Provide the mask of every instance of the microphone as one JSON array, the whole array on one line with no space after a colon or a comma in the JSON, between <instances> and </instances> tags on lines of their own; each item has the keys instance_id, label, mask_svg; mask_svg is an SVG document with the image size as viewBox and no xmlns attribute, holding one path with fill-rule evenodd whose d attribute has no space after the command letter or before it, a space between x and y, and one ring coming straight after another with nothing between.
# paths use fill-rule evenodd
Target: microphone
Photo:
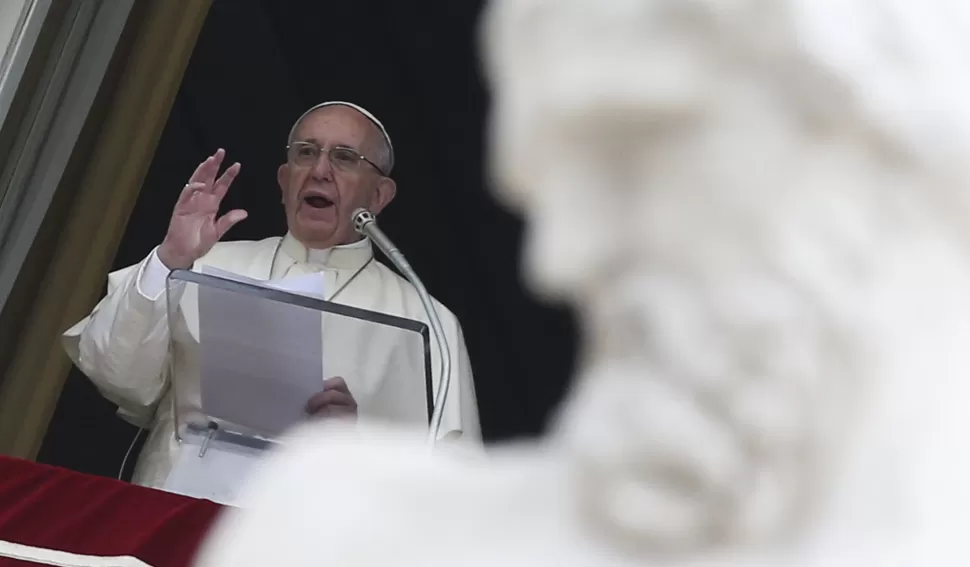
<instances>
[{"instance_id":1,"label":"microphone","mask_svg":"<svg viewBox=\"0 0 970 567\"><path fill-rule=\"evenodd\" d=\"M423 305L442 358L441 371L438 389L435 396L431 421L428 437L428 444L432 446L436 443L441 426L445 404L451 381L451 362L449 346L439 317L434 307L432 299L421 281L402 253L378 226L374 214L363 208L357 208L352 215L353 224L356 231L369 239L385 254L415 288Z\"/></svg>"}]
</instances>

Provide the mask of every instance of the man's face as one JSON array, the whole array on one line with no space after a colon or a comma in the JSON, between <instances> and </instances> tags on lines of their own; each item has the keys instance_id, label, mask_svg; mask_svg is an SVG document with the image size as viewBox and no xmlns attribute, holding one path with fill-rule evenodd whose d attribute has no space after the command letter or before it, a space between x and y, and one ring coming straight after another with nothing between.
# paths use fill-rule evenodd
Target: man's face
<instances>
[{"instance_id":1,"label":"man's face","mask_svg":"<svg viewBox=\"0 0 970 567\"><path fill-rule=\"evenodd\" d=\"M363 207L377 215L393 198L395 189L393 181L383 175L370 163L362 160L356 167L344 168L333 166L325 150L313 164L296 163L291 157L277 170L289 231L306 246L320 249L355 241L360 237L355 233L351 217L355 209ZM293 142L309 142L324 150L340 147L352 149L375 163L381 136L377 128L365 117L349 107L332 106L315 111L303 119L294 136Z\"/></svg>"}]
</instances>

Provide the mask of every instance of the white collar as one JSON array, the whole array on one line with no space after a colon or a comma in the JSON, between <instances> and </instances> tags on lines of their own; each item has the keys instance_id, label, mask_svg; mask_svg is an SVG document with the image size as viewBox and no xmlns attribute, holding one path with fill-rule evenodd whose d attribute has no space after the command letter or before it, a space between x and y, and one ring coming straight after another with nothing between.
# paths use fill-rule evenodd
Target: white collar
<instances>
[{"instance_id":1,"label":"white collar","mask_svg":"<svg viewBox=\"0 0 970 567\"><path fill-rule=\"evenodd\" d=\"M373 253L370 240L366 238L344 245L340 245L325 249L316 249L308 248L295 238L290 232L281 241L280 250L296 262L309 263L337 269L358 269L373 257Z\"/></svg>"}]
</instances>

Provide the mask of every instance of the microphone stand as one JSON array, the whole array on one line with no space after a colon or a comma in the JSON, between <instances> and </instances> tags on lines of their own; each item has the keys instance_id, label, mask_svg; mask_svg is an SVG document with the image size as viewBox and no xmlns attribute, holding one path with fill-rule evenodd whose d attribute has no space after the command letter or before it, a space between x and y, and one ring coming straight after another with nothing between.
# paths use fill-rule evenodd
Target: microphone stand
<instances>
[{"instance_id":1,"label":"microphone stand","mask_svg":"<svg viewBox=\"0 0 970 567\"><path fill-rule=\"evenodd\" d=\"M356 231L371 240L403 274L416 290L428 318L442 359L438 389L435 396L431 421L427 441L431 448L436 444L443 417L444 408L451 381L451 359L449 346L441 323L431 297L422 282L401 252L377 225L375 216L365 209L361 208L354 211L352 218Z\"/></svg>"}]
</instances>

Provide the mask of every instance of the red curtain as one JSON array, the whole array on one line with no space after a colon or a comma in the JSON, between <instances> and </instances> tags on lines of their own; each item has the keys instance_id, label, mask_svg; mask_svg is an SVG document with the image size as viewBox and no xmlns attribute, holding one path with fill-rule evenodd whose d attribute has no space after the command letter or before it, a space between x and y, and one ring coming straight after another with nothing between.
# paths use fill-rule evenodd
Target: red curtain
<instances>
[{"instance_id":1,"label":"red curtain","mask_svg":"<svg viewBox=\"0 0 970 567\"><path fill-rule=\"evenodd\" d=\"M155 567L189 565L214 519L222 508L213 502L193 499L133 485L111 479L86 475L66 470L0 456L0 540L83 555L112 556L133 556Z\"/></svg>"}]
</instances>

